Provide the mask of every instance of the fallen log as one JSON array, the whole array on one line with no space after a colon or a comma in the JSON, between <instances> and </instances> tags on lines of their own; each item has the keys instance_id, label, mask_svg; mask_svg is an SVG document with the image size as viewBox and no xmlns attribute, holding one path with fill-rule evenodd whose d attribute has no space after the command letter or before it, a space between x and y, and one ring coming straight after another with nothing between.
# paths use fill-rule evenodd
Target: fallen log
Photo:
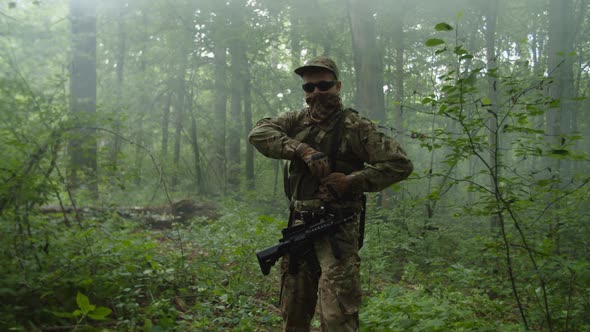
<instances>
[{"instance_id":1,"label":"fallen log","mask_svg":"<svg viewBox=\"0 0 590 332\"><path fill-rule=\"evenodd\" d=\"M218 209L214 204L207 202L196 202L190 199L184 199L175 201L168 205L157 206L133 207L80 207L76 208L72 206L62 206L48 205L39 207L39 212L43 214L60 213L70 214L74 213L78 216L97 215L112 213L116 213L122 218L141 221L155 229L163 229L172 227L172 222L177 222L184 223L189 220L196 217L203 217L213 220L217 219L221 216Z\"/></svg>"}]
</instances>

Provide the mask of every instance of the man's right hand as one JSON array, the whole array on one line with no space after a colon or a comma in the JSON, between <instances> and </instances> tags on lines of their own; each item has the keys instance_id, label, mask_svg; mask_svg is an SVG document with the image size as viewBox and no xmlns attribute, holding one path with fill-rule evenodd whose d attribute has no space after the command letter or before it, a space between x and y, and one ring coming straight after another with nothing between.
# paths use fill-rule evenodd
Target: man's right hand
<instances>
[{"instance_id":1,"label":"man's right hand","mask_svg":"<svg viewBox=\"0 0 590 332\"><path fill-rule=\"evenodd\" d=\"M305 143L300 143L295 152L296 155L305 162L309 169L312 174L320 179L327 175L331 173L328 156L321 152L314 149Z\"/></svg>"}]
</instances>

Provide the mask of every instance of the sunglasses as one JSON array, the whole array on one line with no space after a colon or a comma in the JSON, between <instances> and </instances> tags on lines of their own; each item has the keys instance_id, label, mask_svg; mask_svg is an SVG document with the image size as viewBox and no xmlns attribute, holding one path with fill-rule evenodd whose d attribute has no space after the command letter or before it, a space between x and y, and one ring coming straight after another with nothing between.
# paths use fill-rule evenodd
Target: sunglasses
<instances>
[{"instance_id":1,"label":"sunglasses","mask_svg":"<svg viewBox=\"0 0 590 332\"><path fill-rule=\"evenodd\" d=\"M302 85L303 90L308 93L312 93L315 89L316 86L320 91L326 91L332 88L337 82L338 81L319 81L321 82L313 83L306 83Z\"/></svg>"}]
</instances>

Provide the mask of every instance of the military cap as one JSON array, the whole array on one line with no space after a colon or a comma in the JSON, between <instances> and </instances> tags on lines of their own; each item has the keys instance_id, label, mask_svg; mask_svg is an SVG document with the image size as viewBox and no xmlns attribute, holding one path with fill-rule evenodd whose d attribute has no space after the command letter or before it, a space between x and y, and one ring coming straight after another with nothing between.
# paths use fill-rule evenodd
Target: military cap
<instances>
[{"instance_id":1,"label":"military cap","mask_svg":"<svg viewBox=\"0 0 590 332\"><path fill-rule=\"evenodd\" d=\"M331 58L323 56L319 56L307 61L305 65L297 68L293 71L301 77L307 71L317 69L325 69L331 72L335 75L336 79L338 79L339 73L337 66Z\"/></svg>"}]
</instances>

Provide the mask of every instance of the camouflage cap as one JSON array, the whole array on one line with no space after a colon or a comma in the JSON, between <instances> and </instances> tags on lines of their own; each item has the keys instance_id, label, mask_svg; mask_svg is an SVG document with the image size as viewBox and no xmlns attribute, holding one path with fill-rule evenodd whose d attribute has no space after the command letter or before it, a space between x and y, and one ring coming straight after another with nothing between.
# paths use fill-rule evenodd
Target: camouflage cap
<instances>
[{"instance_id":1,"label":"camouflage cap","mask_svg":"<svg viewBox=\"0 0 590 332\"><path fill-rule=\"evenodd\" d=\"M301 77L307 71L321 69L326 69L333 73L337 80L339 76L339 72L335 62L331 58L323 56L319 56L307 61L305 65L297 68L293 71Z\"/></svg>"}]
</instances>

